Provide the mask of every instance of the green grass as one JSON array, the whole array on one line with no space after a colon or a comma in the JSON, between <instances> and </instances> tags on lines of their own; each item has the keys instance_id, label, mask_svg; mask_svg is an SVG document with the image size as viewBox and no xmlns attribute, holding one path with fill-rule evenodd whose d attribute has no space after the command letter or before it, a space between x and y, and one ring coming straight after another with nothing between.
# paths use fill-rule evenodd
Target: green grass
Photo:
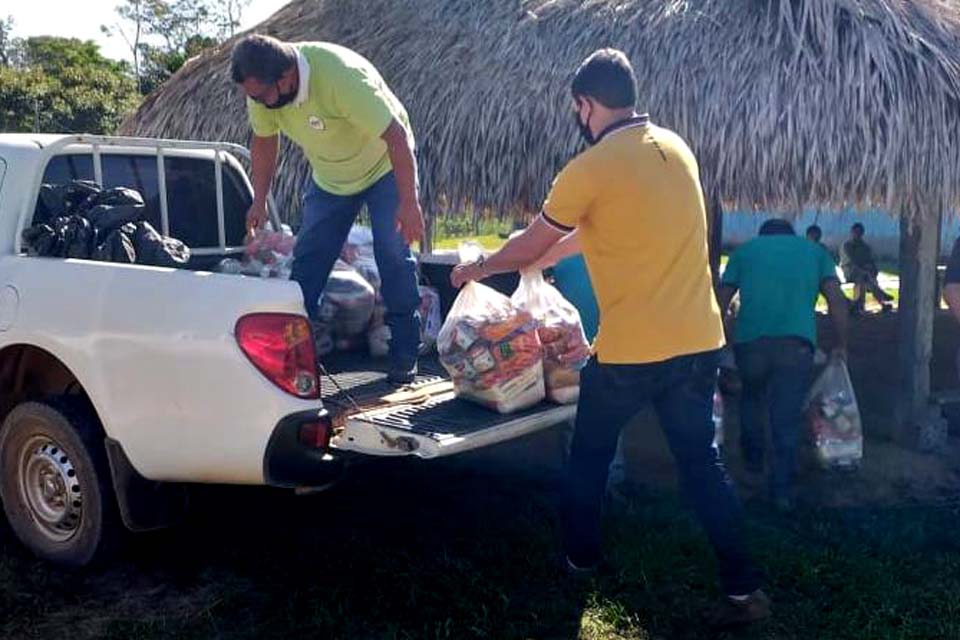
<instances>
[{"instance_id":1,"label":"green grass","mask_svg":"<svg viewBox=\"0 0 960 640\"><path fill-rule=\"evenodd\" d=\"M138 537L121 560L105 568L76 572L58 570L31 558L4 531L0 536L0 638L20 638L234 638L263 640L294 638L446 639L583 638L596 640L709 637L698 614L716 597L713 560L698 528L671 493L643 492L632 498L629 508L607 518L607 545L612 573L588 583L570 582L558 568L556 476L485 473L485 465L448 463L391 464L366 470L362 478L326 494L298 499L280 491L209 489L198 498L192 518L178 529ZM789 518L775 517L762 506L748 510L757 557L767 572L777 617L752 630L719 638L779 639L927 639L960 638L960 518L956 510L931 506L886 509L804 510Z\"/></svg>"},{"instance_id":2,"label":"green grass","mask_svg":"<svg viewBox=\"0 0 960 640\"><path fill-rule=\"evenodd\" d=\"M488 250L497 250L506 242L499 235L493 234L491 235L470 236L462 237L450 237L439 239L434 242L434 248L438 250L456 250L462 242L469 240L477 242L483 247Z\"/></svg>"}]
</instances>

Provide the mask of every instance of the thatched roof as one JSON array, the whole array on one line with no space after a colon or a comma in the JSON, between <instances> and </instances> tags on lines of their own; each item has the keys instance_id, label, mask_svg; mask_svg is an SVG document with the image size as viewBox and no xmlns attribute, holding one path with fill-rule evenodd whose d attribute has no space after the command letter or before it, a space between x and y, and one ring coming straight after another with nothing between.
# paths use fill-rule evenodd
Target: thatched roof
<instances>
[{"instance_id":1,"label":"thatched roof","mask_svg":"<svg viewBox=\"0 0 960 640\"><path fill-rule=\"evenodd\" d=\"M255 29L288 40L328 40L352 47L373 60L410 111L418 141L422 185L426 202L437 211L472 206L501 213L537 210L555 172L579 148L567 91L572 72L583 57L602 45L625 49L637 70L642 104L656 122L684 135L699 156L706 186L734 205L792 209L801 204L878 206L901 213L939 212L960 201L960 8L958 0L586 0L295 0ZM141 135L227 140L245 143L249 135L242 98L228 76L229 43L190 63L145 103L124 128ZM306 169L299 153L286 153L280 194L290 208Z\"/></svg>"}]
</instances>

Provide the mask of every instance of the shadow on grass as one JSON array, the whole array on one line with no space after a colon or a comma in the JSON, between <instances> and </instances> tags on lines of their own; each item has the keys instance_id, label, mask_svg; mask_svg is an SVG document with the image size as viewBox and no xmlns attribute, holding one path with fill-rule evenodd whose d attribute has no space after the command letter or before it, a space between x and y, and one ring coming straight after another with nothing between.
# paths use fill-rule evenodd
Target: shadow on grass
<instances>
[{"instance_id":1,"label":"shadow on grass","mask_svg":"<svg viewBox=\"0 0 960 640\"><path fill-rule=\"evenodd\" d=\"M519 473L491 473L471 462L391 463L375 465L330 493L304 497L263 489L208 488L197 491L192 517L177 529L136 537L120 559L105 568L68 573L40 563L21 550L7 530L0 533L0 637L7 638L496 638L710 638L700 622L700 613L716 596L713 560L698 528L671 495L642 491L606 521L612 573L590 582L573 582L559 569L555 477ZM773 517L761 506L749 510L759 558L769 572L778 616L769 623L730 638L960 638L960 548L956 510L921 506L888 510L803 511L790 518Z\"/></svg>"}]
</instances>

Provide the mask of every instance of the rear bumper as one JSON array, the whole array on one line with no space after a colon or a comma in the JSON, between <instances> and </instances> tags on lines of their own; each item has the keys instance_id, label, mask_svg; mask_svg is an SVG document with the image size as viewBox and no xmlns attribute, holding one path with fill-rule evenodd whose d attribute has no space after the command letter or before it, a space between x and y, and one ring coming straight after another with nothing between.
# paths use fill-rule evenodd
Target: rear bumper
<instances>
[{"instance_id":1,"label":"rear bumper","mask_svg":"<svg viewBox=\"0 0 960 640\"><path fill-rule=\"evenodd\" d=\"M334 482L343 474L349 454L329 449L318 449L301 443L298 436L301 425L327 417L328 413L325 408L291 414L280 420L272 432L264 457L263 472L265 484L280 487L319 487Z\"/></svg>"}]
</instances>

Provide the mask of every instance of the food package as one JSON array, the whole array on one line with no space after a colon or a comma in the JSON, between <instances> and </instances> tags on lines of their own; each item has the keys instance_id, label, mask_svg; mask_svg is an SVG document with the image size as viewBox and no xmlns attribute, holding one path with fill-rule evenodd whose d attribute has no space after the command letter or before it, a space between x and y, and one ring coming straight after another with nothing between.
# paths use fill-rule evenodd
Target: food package
<instances>
[{"instance_id":1,"label":"food package","mask_svg":"<svg viewBox=\"0 0 960 640\"><path fill-rule=\"evenodd\" d=\"M509 298L478 282L469 282L460 292L439 332L438 347L441 362L453 379L456 395L505 414L531 407L545 398L542 358L542 347L536 330L537 324L528 312L515 308Z\"/></svg>"},{"instance_id":2,"label":"food package","mask_svg":"<svg viewBox=\"0 0 960 640\"><path fill-rule=\"evenodd\" d=\"M530 313L539 325L537 331L545 353L543 365L547 399L560 404L575 404L579 397L579 371L586 364L589 348L577 309L555 288L544 280L540 270L522 273L520 284L511 299L515 306ZM560 359L563 355L573 351L582 352L585 357L573 362L566 362Z\"/></svg>"},{"instance_id":3,"label":"food package","mask_svg":"<svg viewBox=\"0 0 960 640\"><path fill-rule=\"evenodd\" d=\"M328 323L331 328L335 341L340 341L338 348L350 348L354 343L345 342L365 335L375 304L375 293L370 284L354 269L341 261L337 261L331 273L319 302L318 315L322 322Z\"/></svg>"},{"instance_id":4,"label":"food package","mask_svg":"<svg viewBox=\"0 0 960 640\"><path fill-rule=\"evenodd\" d=\"M257 260L266 264L271 264L281 257L292 256L296 241L296 236L292 235L285 229L281 231L274 231L266 229L257 231L246 239L245 253L249 260Z\"/></svg>"},{"instance_id":5,"label":"food package","mask_svg":"<svg viewBox=\"0 0 960 640\"><path fill-rule=\"evenodd\" d=\"M824 467L856 468L863 456L863 437L860 413L852 384L846 364L841 359L831 359L811 388L807 402L807 417L818 460Z\"/></svg>"}]
</instances>

